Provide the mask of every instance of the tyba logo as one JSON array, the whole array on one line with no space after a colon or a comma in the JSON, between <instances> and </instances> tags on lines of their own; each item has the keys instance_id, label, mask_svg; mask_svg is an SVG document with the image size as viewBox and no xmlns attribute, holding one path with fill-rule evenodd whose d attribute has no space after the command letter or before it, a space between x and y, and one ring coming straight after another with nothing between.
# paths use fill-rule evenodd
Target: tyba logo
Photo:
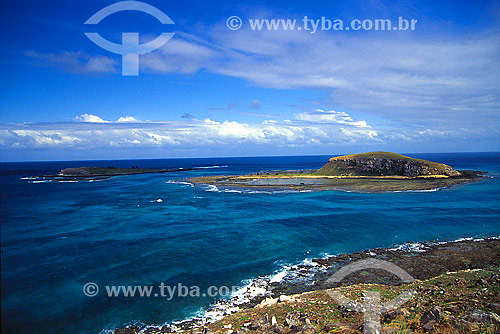
<instances>
[{"instance_id":1,"label":"tyba logo","mask_svg":"<svg viewBox=\"0 0 500 334\"><path fill-rule=\"evenodd\" d=\"M135 32L122 32L122 44L113 43L105 39L97 33L88 32L84 34L94 43L104 49L111 52L122 55L122 76L137 76L139 72L139 55L148 53L161 47L173 37L174 33L163 33L152 41L143 44L139 44L139 33ZM137 1L122 1L106 7L102 9L90 17L85 23L94 25L100 23L105 18L114 13L125 11L138 11L146 13L154 17L163 24L174 24L174 22L164 13L155 7L145 3Z\"/></svg>"}]
</instances>

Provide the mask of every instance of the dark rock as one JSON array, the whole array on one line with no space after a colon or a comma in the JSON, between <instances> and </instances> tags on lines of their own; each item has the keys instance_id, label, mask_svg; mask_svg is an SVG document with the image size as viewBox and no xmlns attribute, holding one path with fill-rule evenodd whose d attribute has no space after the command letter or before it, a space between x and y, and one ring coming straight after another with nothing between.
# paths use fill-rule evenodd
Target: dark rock
<instances>
[{"instance_id":1,"label":"dark rock","mask_svg":"<svg viewBox=\"0 0 500 334\"><path fill-rule=\"evenodd\" d=\"M491 303L487 305L489 306L488 307L496 310L497 312L500 311L500 303Z\"/></svg>"},{"instance_id":2,"label":"dark rock","mask_svg":"<svg viewBox=\"0 0 500 334\"><path fill-rule=\"evenodd\" d=\"M314 326L310 325L306 325L302 326L295 326L286 334L315 334L316 332L316 330Z\"/></svg>"},{"instance_id":3,"label":"dark rock","mask_svg":"<svg viewBox=\"0 0 500 334\"><path fill-rule=\"evenodd\" d=\"M425 323L421 324L422 328L423 329L428 332L431 331L436 323L436 321L435 320L431 320Z\"/></svg>"},{"instance_id":4,"label":"dark rock","mask_svg":"<svg viewBox=\"0 0 500 334\"><path fill-rule=\"evenodd\" d=\"M420 319L420 323L426 323L426 322L434 320L435 321L439 321L441 317L442 312L440 308L438 307L433 307L433 308L429 310L424 312Z\"/></svg>"},{"instance_id":5,"label":"dark rock","mask_svg":"<svg viewBox=\"0 0 500 334\"><path fill-rule=\"evenodd\" d=\"M250 324L248 328L251 330L255 330L262 331L271 326L270 321L268 316L266 313L266 315L260 318L255 320Z\"/></svg>"},{"instance_id":6,"label":"dark rock","mask_svg":"<svg viewBox=\"0 0 500 334\"><path fill-rule=\"evenodd\" d=\"M420 323L422 327L425 331L431 331L433 328L436 322L440 320L442 313L441 309L437 307L433 307L433 308L429 310L424 312L420 319Z\"/></svg>"},{"instance_id":7,"label":"dark rock","mask_svg":"<svg viewBox=\"0 0 500 334\"><path fill-rule=\"evenodd\" d=\"M384 334L397 334L399 332L398 328L394 327L384 327L381 329L381 333Z\"/></svg>"},{"instance_id":8,"label":"dark rock","mask_svg":"<svg viewBox=\"0 0 500 334\"><path fill-rule=\"evenodd\" d=\"M477 279L475 282L476 286L484 286L488 285L488 281L486 279L482 278L481 279Z\"/></svg>"},{"instance_id":9,"label":"dark rock","mask_svg":"<svg viewBox=\"0 0 500 334\"><path fill-rule=\"evenodd\" d=\"M277 333L281 334L286 332L285 327L279 324L274 324L266 330L266 333L270 334L271 333Z\"/></svg>"},{"instance_id":10,"label":"dark rock","mask_svg":"<svg viewBox=\"0 0 500 334\"><path fill-rule=\"evenodd\" d=\"M293 311L286 314L285 319L285 324L289 327L305 325L309 325L311 324L309 319L308 319L306 314L297 311Z\"/></svg>"},{"instance_id":11,"label":"dark rock","mask_svg":"<svg viewBox=\"0 0 500 334\"><path fill-rule=\"evenodd\" d=\"M129 327L124 327L116 329L114 333L117 334L137 334L140 332L140 328L136 326L131 326Z\"/></svg>"},{"instance_id":12,"label":"dark rock","mask_svg":"<svg viewBox=\"0 0 500 334\"><path fill-rule=\"evenodd\" d=\"M389 311L385 314L383 319L384 319L385 322L390 322L401 316L404 316L409 312L403 309L397 309L395 310Z\"/></svg>"},{"instance_id":13,"label":"dark rock","mask_svg":"<svg viewBox=\"0 0 500 334\"><path fill-rule=\"evenodd\" d=\"M165 325L161 327L160 332L163 333L169 333L173 332L169 326Z\"/></svg>"}]
</instances>

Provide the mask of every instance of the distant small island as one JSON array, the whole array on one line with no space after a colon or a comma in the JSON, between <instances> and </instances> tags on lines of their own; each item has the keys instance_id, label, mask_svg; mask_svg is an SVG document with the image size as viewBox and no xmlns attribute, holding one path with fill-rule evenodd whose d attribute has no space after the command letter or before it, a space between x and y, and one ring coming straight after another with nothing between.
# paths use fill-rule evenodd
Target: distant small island
<instances>
[{"instance_id":1,"label":"distant small island","mask_svg":"<svg viewBox=\"0 0 500 334\"><path fill-rule=\"evenodd\" d=\"M237 175L207 176L191 178L187 181L197 184L205 184L218 186L230 187L272 189L317 190L338 190L362 192L417 191L431 190L450 187L454 185L472 182L483 178L484 172L468 170L454 170L451 166L441 163L408 157L397 153L379 151L333 157L321 168L317 170L283 171L266 171L248 175Z\"/></svg>"},{"instance_id":2,"label":"distant small island","mask_svg":"<svg viewBox=\"0 0 500 334\"><path fill-rule=\"evenodd\" d=\"M176 168L170 169L153 169L139 168L135 166L128 168L119 168L112 166L106 167L85 167L67 168L63 169L57 174L36 176L36 179L56 181L78 181L103 180L111 177L118 176L131 175L144 174L159 173L176 172L189 170L193 169Z\"/></svg>"}]
</instances>

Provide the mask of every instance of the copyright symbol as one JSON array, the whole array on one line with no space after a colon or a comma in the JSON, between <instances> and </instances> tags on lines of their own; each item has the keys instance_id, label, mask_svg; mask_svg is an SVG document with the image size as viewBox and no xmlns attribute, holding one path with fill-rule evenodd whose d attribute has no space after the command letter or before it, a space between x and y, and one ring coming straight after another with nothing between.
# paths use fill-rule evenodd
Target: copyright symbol
<instances>
[{"instance_id":1,"label":"copyright symbol","mask_svg":"<svg viewBox=\"0 0 500 334\"><path fill-rule=\"evenodd\" d=\"M243 22L242 21L240 17L236 16L232 16L228 18L226 22L227 27L231 30L237 30L241 28Z\"/></svg>"},{"instance_id":2,"label":"copyright symbol","mask_svg":"<svg viewBox=\"0 0 500 334\"><path fill-rule=\"evenodd\" d=\"M99 288L97 284L92 282L88 282L90 283L86 283L83 287L83 292L86 296L91 297L93 297L97 295L99 291Z\"/></svg>"}]
</instances>

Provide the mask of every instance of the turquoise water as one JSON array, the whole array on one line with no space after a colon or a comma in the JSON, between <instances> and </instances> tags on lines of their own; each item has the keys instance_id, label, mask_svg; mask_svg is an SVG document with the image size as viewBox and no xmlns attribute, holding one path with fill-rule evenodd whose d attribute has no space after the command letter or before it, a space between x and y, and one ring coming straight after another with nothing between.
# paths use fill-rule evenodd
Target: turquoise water
<instances>
[{"instance_id":1,"label":"turquoise water","mask_svg":"<svg viewBox=\"0 0 500 334\"><path fill-rule=\"evenodd\" d=\"M334 191L314 192L275 192L271 193L229 192L219 189L175 183L176 179L199 175L253 172L270 169L300 169L319 168L328 160L327 156L151 160L80 162L7 163L1 164L1 256L2 332L7 333L94 333L137 321L150 324L160 324L190 317L213 302L213 298L175 298L169 301L162 298L110 298L101 293L95 297L86 297L81 290L85 283L94 282L100 285L172 285L199 286L202 290L214 285L236 286L248 279L277 272L283 265L298 263L307 258L356 251L374 247L386 247L411 241L452 240L463 237L500 236L500 153L453 154L416 154L412 156L451 164L454 168L489 171L491 178L481 182L432 192L363 194ZM23 177L56 172L62 168L83 165L155 168L184 167L210 167L186 172L116 177L105 181L66 183L33 183Z\"/></svg>"}]
</instances>

